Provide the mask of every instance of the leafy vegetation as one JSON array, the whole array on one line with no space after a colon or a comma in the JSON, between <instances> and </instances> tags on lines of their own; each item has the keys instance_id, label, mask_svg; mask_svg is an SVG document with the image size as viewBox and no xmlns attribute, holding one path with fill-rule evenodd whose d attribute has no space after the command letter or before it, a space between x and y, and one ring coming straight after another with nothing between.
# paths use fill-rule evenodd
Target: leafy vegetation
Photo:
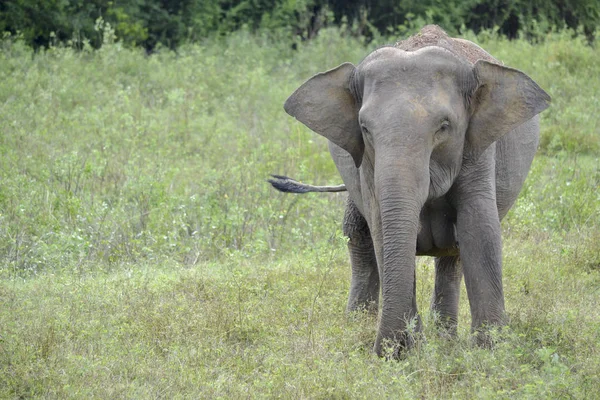
<instances>
[{"instance_id":1,"label":"leafy vegetation","mask_svg":"<svg viewBox=\"0 0 600 400\"><path fill-rule=\"evenodd\" d=\"M293 52L289 44L245 31L180 48L177 53L160 49L150 56L114 41L114 32L102 25L103 46L98 50L54 46L36 53L19 40L4 40L0 54L0 339L0 398L56 397L61 398L205 398L274 397L323 398L591 398L599 392L600 353L600 191L600 126L596 114L600 101L600 66L597 49L586 45L584 38L568 31L550 34L535 46L522 39L509 41L489 32L468 36L507 64L529 73L553 98L551 109L543 114L541 149L519 201L504 222L504 275L509 326L498 334L498 344L492 351L470 347L468 303L463 292L458 339L449 341L437 337L427 308L433 284L433 265L427 257L418 261L418 303L425 322L425 339L403 360L389 363L370 354L377 321L371 315L344 315L349 279L348 259L341 231L344 194L291 196L274 192L264 181L270 173L283 173L312 183L335 184L341 182L322 139L282 111L283 100L307 77L345 61L357 62L379 43L365 44L328 28Z\"/></svg>"}]
</instances>

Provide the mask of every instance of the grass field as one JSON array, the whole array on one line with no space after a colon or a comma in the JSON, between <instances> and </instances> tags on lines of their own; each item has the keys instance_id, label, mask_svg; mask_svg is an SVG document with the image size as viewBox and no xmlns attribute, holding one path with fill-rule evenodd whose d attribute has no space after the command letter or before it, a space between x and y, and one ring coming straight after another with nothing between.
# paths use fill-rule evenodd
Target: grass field
<instances>
[{"instance_id":1,"label":"grass field","mask_svg":"<svg viewBox=\"0 0 600 400\"><path fill-rule=\"evenodd\" d=\"M600 394L600 52L567 32L557 33L534 45L521 40L509 41L489 35L470 36L502 61L527 73L554 97L551 108L543 114L540 150L520 199L504 221L504 280L509 327L498 333L498 345L491 351L469 345L470 318L465 292L462 297L458 339L449 341L437 337L428 308L433 282L433 261L422 257L417 264L417 295L427 338L400 361L388 362L371 354L376 327L374 316L344 314L350 272L341 225L345 195L328 194L296 196L276 193L264 182L270 173L282 173L317 185L341 183L323 139L284 114L282 102L305 78L346 61L358 62L380 42L367 45L326 29L317 39L294 50L267 37L240 32L225 38L148 56L109 41L98 51L55 48L35 54L15 40L5 40L0 47L0 398L445 398L594 399Z\"/></svg>"}]
</instances>

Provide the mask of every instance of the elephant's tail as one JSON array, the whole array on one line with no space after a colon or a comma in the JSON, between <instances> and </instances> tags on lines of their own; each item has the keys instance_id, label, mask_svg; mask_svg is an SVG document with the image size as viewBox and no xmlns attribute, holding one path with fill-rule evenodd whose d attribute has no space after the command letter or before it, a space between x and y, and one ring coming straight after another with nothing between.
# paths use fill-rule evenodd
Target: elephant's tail
<instances>
[{"instance_id":1,"label":"elephant's tail","mask_svg":"<svg viewBox=\"0 0 600 400\"><path fill-rule=\"evenodd\" d=\"M307 184L302 183L290 178L285 176L275 175L271 175L273 179L269 179L268 182L276 189L282 192L295 193L320 192L341 192L347 190L345 185L331 186L315 186Z\"/></svg>"}]
</instances>

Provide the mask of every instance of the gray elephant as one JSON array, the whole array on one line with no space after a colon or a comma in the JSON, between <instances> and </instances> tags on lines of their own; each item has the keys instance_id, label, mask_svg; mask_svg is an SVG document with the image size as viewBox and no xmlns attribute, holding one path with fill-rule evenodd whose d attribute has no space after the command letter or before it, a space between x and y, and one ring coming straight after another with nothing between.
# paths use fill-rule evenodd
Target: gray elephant
<instances>
[{"instance_id":1,"label":"gray elephant","mask_svg":"<svg viewBox=\"0 0 600 400\"><path fill-rule=\"evenodd\" d=\"M378 309L381 291L381 302L378 331L374 351L382 356L386 342L392 344L395 351L412 346L412 336L406 332L410 323L418 332L421 328L415 297L415 255L435 256L436 278L431 306L442 328L451 335L456 332L460 283L464 275L476 341L484 346L489 342L488 328L504 324L505 312L502 276L502 247L500 222L514 203L530 168L539 141L539 113L549 106L550 96L523 72L505 66L472 42L449 37L439 26L425 26L417 35L394 45L380 48L370 54L357 66L347 63L314 76L298 88L285 102L285 111L329 141L329 150L345 185L335 187L318 187L302 184L287 177L275 176L271 183L282 191L299 192L348 190L349 197L343 228L347 236L352 269L352 279L348 305L350 311L363 308Z\"/></svg>"}]
</instances>

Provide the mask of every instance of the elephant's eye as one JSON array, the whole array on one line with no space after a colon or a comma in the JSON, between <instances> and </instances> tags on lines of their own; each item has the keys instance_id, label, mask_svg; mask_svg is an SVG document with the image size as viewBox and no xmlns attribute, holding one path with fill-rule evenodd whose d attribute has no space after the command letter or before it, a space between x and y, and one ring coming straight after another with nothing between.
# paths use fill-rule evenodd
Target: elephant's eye
<instances>
[{"instance_id":1,"label":"elephant's eye","mask_svg":"<svg viewBox=\"0 0 600 400\"><path fill-rule=\"evenodd\" d=\"M450 127L450 123L449 120L445 119L441 122L438 132L443 133L448 131Z\"/></svg>"},{"instance_id":2,"label":"elephant's eye","mask_svg":"<svg viewBox=\"0 0 600 400\"><path fill-rule=\"evenodd\" d=\"M361 128L363 132L363 134L367 136L368 137L370 137L371 134L367 127L363 124L361 124Z\"/></svg>"}]
</instances>

